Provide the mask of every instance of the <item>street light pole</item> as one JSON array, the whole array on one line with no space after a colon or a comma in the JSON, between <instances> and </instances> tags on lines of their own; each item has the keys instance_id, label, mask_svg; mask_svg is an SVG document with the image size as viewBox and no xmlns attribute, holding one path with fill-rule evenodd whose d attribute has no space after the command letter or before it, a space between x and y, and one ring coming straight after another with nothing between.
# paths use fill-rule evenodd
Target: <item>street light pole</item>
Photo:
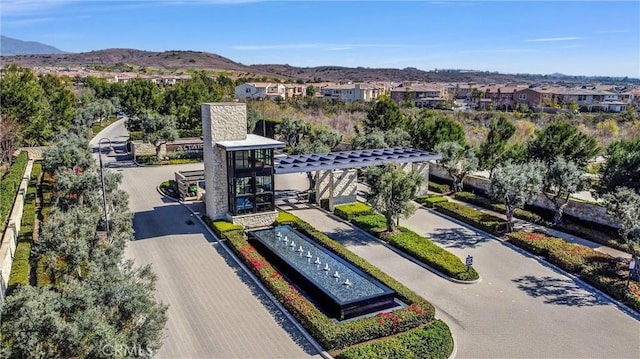
<instances>
[{"instance_id":1,"label":"street light pole","mask_svg":"<svg viewBox=\"0 0 640 359\"><path fill-rule=\"evenodd\" d=\"M102 145L104 140L108 141L109 145L109 149L112 150L111 140L107 138L100 138L98 145L99 161L101 178L101 182L103 201L103 205L105 224L105 228L108 241L110 238L109 223L107 209L107 204L106 191L104 175L102 156Z\"/></svg>"}]
</instances>

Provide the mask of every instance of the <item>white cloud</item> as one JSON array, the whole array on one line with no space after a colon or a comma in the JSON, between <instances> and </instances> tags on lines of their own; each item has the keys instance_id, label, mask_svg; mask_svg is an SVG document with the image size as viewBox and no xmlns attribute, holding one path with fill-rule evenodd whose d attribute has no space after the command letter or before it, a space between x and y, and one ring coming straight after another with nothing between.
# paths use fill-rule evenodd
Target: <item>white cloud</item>
<instances>
[{"instance_id":1,"label":"white cloud","mask_svg":"<svg viewBox=\"0 0 640 359\"><path fill-rule=\"evenodd\" d=\"M78 0L3 0L0 8L3 16L18 16L38 13L42 13L54 7Z\"/></svg>"},{"instance_id":2,"label":"white cloud","mask_svg":"<svg viewBox=\"0 0 640 359\"><path fill-rule=\"evenodd\" d=\"M526 42L547 42L566 41L571 41L584 39L581 37L554 37L552 38L542 38L523 40Z\"/></svg>"}]
</instances>

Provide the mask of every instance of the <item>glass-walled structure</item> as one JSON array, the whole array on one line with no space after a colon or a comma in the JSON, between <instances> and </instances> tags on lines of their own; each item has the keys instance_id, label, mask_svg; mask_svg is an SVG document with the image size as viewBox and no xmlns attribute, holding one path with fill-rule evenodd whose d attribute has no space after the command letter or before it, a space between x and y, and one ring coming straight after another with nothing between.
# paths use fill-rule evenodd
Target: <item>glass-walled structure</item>
<instances>
[{"instance_id":1,"label":"glass-walled structure","mask_svg":"<svg viewBox=\"0 0 640 359\"><path fill-rule=\"evenodd\" d=\"M233 215L239 215L272 211L275 209L274 198L274 185L273 148L263 148L261 149L246 149L227 152L227 168L228 198L229 212Z\"/></svg>"}]
</instances>

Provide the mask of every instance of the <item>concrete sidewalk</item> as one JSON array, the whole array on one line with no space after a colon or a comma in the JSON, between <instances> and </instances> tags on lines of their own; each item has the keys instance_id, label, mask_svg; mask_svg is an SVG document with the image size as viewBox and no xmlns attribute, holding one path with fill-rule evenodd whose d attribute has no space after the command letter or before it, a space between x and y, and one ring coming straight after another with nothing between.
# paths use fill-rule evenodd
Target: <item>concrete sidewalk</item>
<instances>
[{"instance_id":1,"label":"concrete sidewalk","mask_svg":"<svg viewBox=\"0 0 640 359\"><path fill-rule=\"evenodd\" d=\"M466 227L422 208L400 224L428 237L461 258L471 255L475 257L474 266L483 277L480 283L471 285L454 283L442 278L396 253L360 230L315 207L303 203L280 207L290 211L339 242L434 304L437 310L436 314L450 326L458 346L458 358L510 358L559 357L568 358L591 357L595 358L640 357L639 324L636 316L627 314L599 292L587 286L582 282L558 272L555 268L529 255L514 249L488 235Z\"/></svg>"}]
</instances>

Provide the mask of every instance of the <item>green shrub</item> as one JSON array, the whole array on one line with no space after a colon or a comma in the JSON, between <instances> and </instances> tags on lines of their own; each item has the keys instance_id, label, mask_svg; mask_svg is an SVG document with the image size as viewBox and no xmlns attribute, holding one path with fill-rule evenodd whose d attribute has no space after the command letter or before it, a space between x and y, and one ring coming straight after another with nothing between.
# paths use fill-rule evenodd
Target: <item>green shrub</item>
<instances>
[{"instance_id":1,"label":"green shrub","mask_svg":"<svg viewBox=\"0 0 640 359\"><path fill-rule=\"evenodd\" d=\"M357 343L395 334L432 322L434 318L435 311L431 304L395 280L312 227L307 223L290 214L279 216L279 220L286 221L295 218L291 225L320 244L396 291L400 299L409 305L390 313L384 313L338 324L324 314L304 296L263 257L250 245L242 231L228 231L223 234L229 246L287 309L319 342L323 347L329 350L341 349Z\"/></svg>"},{"instance_id":2,"label":"green shrub","mask_svg":"<svg viewBox=\"0 0 640 359\"><path fill-rule=\"evenodd\" d=\"M243 230L243 226L238 224L234 224L226 221L212 221L211 226L217 236L221 238L225 232L234 231L241 231Z\"/></svg>"},{"instance_id":3,"label":"green shrub","mask_svg":"<svg viewBox=\"0 0 640 359\"><path fill-rule=\"evenodd\" d=\"M14 203L24 172L28 159L27 152L22 151L17 157L15 161L7 172L2 177L0 181L0 219L2 222L2 233L4 233L6 222Z\"/></svg>"},{"instance_id":4,"label":"green shrub","mask_svg":"<svg viewBox=\"0 0 640 359\"><path fill-rule=\"evenodd\" d=\"M446 197L434 195L427 195L425 196L420 196L415 199L416 202L429 208L433 208L434 204L437 203L444 202L448 202L448 198Z\"/></svg>"},{"instance_id":5,"label":"green shrub","mask_svg":"<svg viewBox=\"0 0 640 359\"><path fill-rule=\"evenodd\" d=\"M448 358L453 349L453 340L448 326L440 320L436 320L433 324L424 327L411 330L396 337L383 339L360 345L355 346L344 351L337 355L335 359L388 358L394 358L403 359L407 358L426 359L443 359Z\"/></svg>"},{"instance_id":6,"label":"green shrub","mask_svg":"<svg viewBox=\"0 0 640 359\"><path fill-rule=\"evenodd\" d=\"M480 277L473 267L467 268L460 258L424 237L408 229L401 227L399 233L381 233L381 237L386 240L395 247L400 249L435 269L453 278L461 280L475 280Z\"/></svg>"},{"instance_id":7,"label":"green shrub","mask_svg":"<svg viewBox=\"0 0 640 359\"><path fill-rule=\"evenodd\" d=\"M498 235L502 234L506 228L506 221L502 219L458 203L450 202L442 202L434 204L434 209L440 212L448 215L490 233Z\"/></svg>"},{"instance_id":8,"label":"green shrub","mask_svg":"<svg viewBox=\"0 0 640 359\"><path fill-rule=\"evenodd\" d=\"M386 229L386 221L385 217L379 214L375 213L375 214L366 215L355 217L351 219L351 223L352 223L358 227L366 230L372 233L380 232Z\"/></svg>"},{"instance_id":9,"label":"green shrub","mask_svg":"<svg viewBox=\"0 0 640 359\"><path fill-rule=\"evenodd\" d=\"M199 128L195 129L188 130L182 129L178 129L178 137L181 138L192 138L201 137L202 135L202 128Z\"/></svg>"},{"instance_id":10,"label":"green shrub","mask_svg":"<svg viewBox=\"0 0 640 359\"><path fill-rule=\"evenodd\" d=\"M129 134L129 140L133 141L136 140L142 140L143 136L143 133L140 131L130 131Z\"/></svg>"},{"instance_id":11,"label":"green shrub","mask_svg":"<svg viewBox=\"0 0 640 359\"><path fill-rule=\"evenodd\" d=\"M276 223L274 224L279 225L290 224L297 221L298 217L288 212L283 211L279 211L276 219Z\"/></svg>"},{"instance_id":12,"label":"green shrub","mask_svg":"<svg viewBox=\"0 0 640 359\"><path fill-rule=\"evenodd\" d=\"M429 181L428 184L428 190L431 191L444 194L449 193L451 192L451 188L449 185L445 184L441 184Z\"/></svg>"},{"instance_id":13,"label":"green shrub","mask_svg":"<svg viewBox=\"0 0 640 359\"><path fill-rule=\"evenodd\" d=\"M327 198L322 198L324 199L320 199L320 207L325 210L329 210L329 199Z\"/></svg>"},{"instance_id":14,"label":"green shrub","mask_svg":"<svg viewBox=\"0 0 640 359\"><path fill-rule=\"evenodd\" d=\"M497 204L492 202L489 198L479 195L468 192L461 191L455 194L454 197L459 200L469 203L498 212L504 214L506 211L504 204ZM521 209L516 209L514 213L514 217L533 223L541 224L545 223L544 219L539 215L535 213Z\"/></svg>"},{"instance_id":15,"label":"green shrub","mask_svg":"<svg viewBox=\"0 0 640 359\"><path fill-rule=\"evenodd\" d=\"M354 217L364 215L369 215L374 213L373 209L369 206L363 203L359 202L354 203L346 204L335 206L334 213L338 216L348 221L349 221Z\"/></svg>"}]
</instances>

